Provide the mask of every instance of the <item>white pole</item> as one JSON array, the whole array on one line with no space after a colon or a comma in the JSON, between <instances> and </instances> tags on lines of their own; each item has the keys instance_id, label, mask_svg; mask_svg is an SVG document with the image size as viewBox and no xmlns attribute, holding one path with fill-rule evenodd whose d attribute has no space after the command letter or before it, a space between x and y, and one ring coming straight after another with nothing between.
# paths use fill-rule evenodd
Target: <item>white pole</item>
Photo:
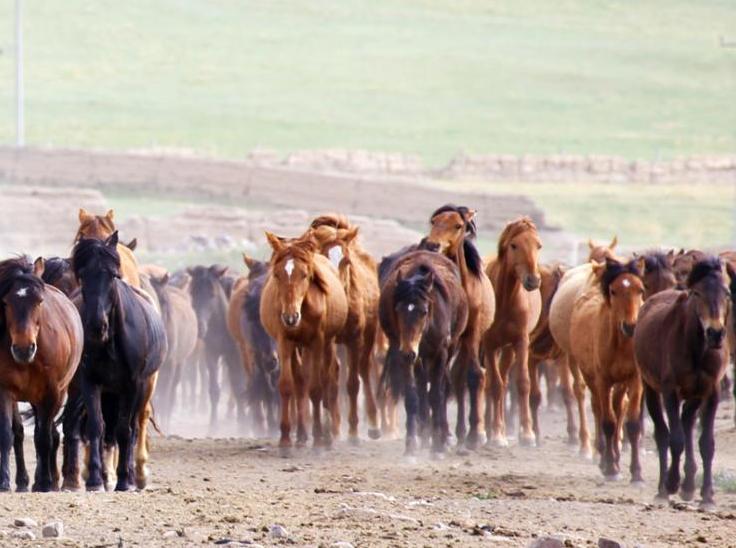
<instances>
[{"instance_id":1,"label":"white pole","mask_svg":"<svg viewBox=\"0 0 736 548\"><path fill-rule=\"evenodd\" d=\"M24 78L23 67L23 42L22 19L22 0L16 0L15 4L16 8L16 20L15 22L16 44L15 50L16 56L16 145L20 147L24 146L25 142L24 127L24 89L23 82Z\"/></svg>"}]
</instances>

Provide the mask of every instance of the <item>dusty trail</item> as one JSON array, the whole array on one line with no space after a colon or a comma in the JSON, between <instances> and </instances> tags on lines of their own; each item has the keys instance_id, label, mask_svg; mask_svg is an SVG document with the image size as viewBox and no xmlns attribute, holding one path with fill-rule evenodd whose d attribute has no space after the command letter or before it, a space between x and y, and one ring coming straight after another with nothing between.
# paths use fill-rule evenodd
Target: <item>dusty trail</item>
<instances>
[{"instance_id":1,"label":"dusty trail","mask_svg":"<svg viewBox=\"0 0 736 548\"><path fill-rule=\"evenodd\" d=\"M736 510L736 495L724 493L722 482L717 487L718 512L711 514L698 513L696 505L675 504L665 508L653 507L657 464L649 424L643 459L646 484L642 489L629 486L628 479L606 484L593 464L583 460L564 442L563 412L546 413L544 447L484 450L469 456L451 454L442 461L404 459L402 441L365 442L355 449L342 440L330 454L317 455L307 449L290 459L280 459L273 440L154 438L152 454L153 487L144 493L97 493L7 494L0 497L2 545L48 545L50 541L14 539L13 518L30 516L40 524L32 529L40 538L40 526L54 518L64 521L66 538L55 543L72 546L184 546L208 544L228 539L264 545L281 544L328 546L341 541L357 546L396 545L474 545L494 543L505 546L527 546L535 535L557 535L571 546L595 545L600 537L612 538L628 546L733 545ZM736 435L731 428L731 402L720 407L715 472L736 471ZM279 538L269 530L276 523L286 528L286 538ZM33 451L27 442L27 455Z\"/></svg>"}]
</instances>

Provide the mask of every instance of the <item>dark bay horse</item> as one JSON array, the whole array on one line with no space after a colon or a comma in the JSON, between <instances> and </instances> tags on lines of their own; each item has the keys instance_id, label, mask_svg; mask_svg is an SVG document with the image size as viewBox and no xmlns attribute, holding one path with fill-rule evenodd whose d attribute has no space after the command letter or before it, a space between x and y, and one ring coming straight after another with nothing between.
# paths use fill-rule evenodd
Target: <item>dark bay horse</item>
<instances>
[{"instance_id":1,"label":"dark bay horse","mask_svg":"<svg viewBox=\"0 0 736 548\"><path fill-rule=\"evenodd\" d=\"M24 400L32 405L36 422L34 437L37 459L37 466L33 491L58 490L59 473L56 459L59 437L54 421L66 395L68 387L78 367L83 347L83 331L79 314L69 299L55 288L45 284L40 277L44 269L44 262L39 258L33 265L26 257L0 262L0 491L10 490L9 454L11 446L15 445L16 461L16 486L19 491L27 491L28 481L23 454L23 427L17 414L16 403Z\"/></svg>"},{"instance_id":2,"label":"dark bay horse","mask_svg":"<svg viewBox=\"0 0 736 548\"><path fill-rule=\"evenodd\" d=\"M120 257L117 250L118 236L115 232L104 241L83 238L75 245L72 256L72 264L81 289L81 314L84 327L84 350L80 367L81 390L87 414L87 436L90 446L87 485L87 490L99 490L104 487L101 469L101 439L105 428L114 432L119 452L116 490L129 490L134 478L139 488L143 488L146 482L145 463L140 461L137 454L133 467L134 448L139 434L139 420L152 376L156 374L164 360L167 350L165 327L150 298L139 290L121 280ZM104 419L115 419L115 425L103 420L103 405L115 410Z\"/></svg>"},{"instance_id":3,"label":"dark bay horse","mask_svg":"<svg viewBox=\"0 0 736 548\"><path fill-rule=\"evenodd\" d=\"M344 327L348 311L347 298L337 273L328 259L319 253L318 244L310 234L295 240L285 240L267 232L266 237L273 251L269 270L260 302L260 318L267 333L277 341L280 367L279 387L281 406L281 436L279 444L283 454L288 455L292 446L291 433L292 424L291 411L292 399L295 399L297 416L297 445L304 445L307 439L306 422L306 396L308 392L312 405L312 427L314 448L331 447L332 431L322 429L322 412L323 399L333 422L337 411L337 389L338 377L335 339Z\"/></svg>"},{"instance_id":4,"label":"dark bay horse","mask_svg":"<svg viewBox=\"0 0 736 548\"><path fill-rule=\"evenodd\" d=\"M432 452L444 453L449 433L446 410L449 384L449 366L459 347L461 338L467 327L468 306L459 271L454 263L438 253L420 250L409 253L394 263L382 286L379 313L382 328L389 341L383 382L390 382L392 394L403 395L407 417L406 454L413 455L417 445L417 416L419 420L419 434L425 441L429 435L430 409L431 415Z\"/></svg>"},{"instance_id":5,"label":"dark bay horse","mask_svg":"<svg viewBox=\"0 0 736 548\"><path fill-rule=\"evenodd\" d=\"M457 265L468 301L468 319L465 332L461 338L459 352L452 370L453 383L458 407L456 433L458 446L465 444L470 448L475 448L478 444L483 419L480 408L480 400L484 383L484 373L481 367L479 351L482 338L493 322L496 312L496 298L492 284L483 268L482 261L474 243L477 231L474 219L475 211L466 207L448 204L436 210L430 217L430 233L422 244L436 248ZM468 420L470 427L466 438L465 397L467 389L470 405Z\"/></svg>"},{"instance_id":6,"label":"dark bay horse","mask_svg":"<svg viewBox=\"0 0 736 548\"><path fill-rule=\"evenodd\" d=\"M240 354L236 343L228 329L227 320L229 300L220 278L228 276L228 268L217 265L191 267L187 271L191 278L189 289L192 305L197 316L198 336L201 343L201 351L199 357L208 372L210 408L210 428L215 429L218 419L218 409L222 387L220 380L220 362L224 368L237 406L237 416L240 429L245 429L247 378L241 363Z\"/></svg>"},{"instance_id":7,"label":"dark bay horse","mask_svg":"<svg viewBox=\"0 0 736 548\"><path fill-rule=\"evenodd\" d=\"M702 507L706 509L713 508L712 462L715 451L714 423L719 400L719 384L728 364L728 350L725 344L728 315L730 311L730 294L721 263L717 258L710 257L695 263L688 277L685 290L668 290L655 295L646 301L640 312L634 339L635 353L644 384L647 407L655 426L654 434L659 455L659 470L658 499L666 500L680 489L682 500L692 500L694 495L696 466L693 443L693 430L696 417L700 412L701 430L699 446L703 464ZM685 454L685 477L681 486L680 459L684 448ZM672 459L668 469L668 448Z\"/></svg>"}]
</instances>

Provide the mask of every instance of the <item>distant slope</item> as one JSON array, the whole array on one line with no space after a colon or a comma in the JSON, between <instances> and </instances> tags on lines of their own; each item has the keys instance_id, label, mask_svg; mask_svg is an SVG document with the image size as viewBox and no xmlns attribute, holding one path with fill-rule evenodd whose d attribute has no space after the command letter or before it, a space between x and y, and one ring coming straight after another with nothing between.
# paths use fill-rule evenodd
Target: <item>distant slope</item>
<instances>
[{"instance_id":1,"label":"distant slope","mask_svg":"<svg viewBox=\"0 0 736 548\"><path fill-rule=\"evenodd\" d=\"M732 106L736 79L736 49L719 47L720 34L736 40L736 2L667 0L619 3L582 0L559 1L385 0L160 0L26 1L27 136L30 143L113 148L159 146L190 147L235 157L258 145L285 151L302 148L343 147L418 153L431 163L443 163L458 151L520 153L602 153L649 159L683 154L730 152L736 149L736 110ZM0 4L0 82L12 83L12 1ZM14 129L12 84L0 86L0 143L12 142Z\"/></svg>"}]
</instances>

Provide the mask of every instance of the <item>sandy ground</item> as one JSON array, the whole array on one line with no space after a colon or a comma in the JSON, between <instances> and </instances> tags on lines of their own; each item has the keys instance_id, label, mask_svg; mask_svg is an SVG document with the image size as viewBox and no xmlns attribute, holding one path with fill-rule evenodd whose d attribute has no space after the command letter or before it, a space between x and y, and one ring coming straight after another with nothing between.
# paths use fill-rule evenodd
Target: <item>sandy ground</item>
<instances>
[{"instance_id":1,"label":"sandy ground","mask_svg":"<svg viewBox=\"0 0 736 548\"><path fill-rule=\"evenodd\" d=\"M600 537L612 538L628 546L734 545L733 531L736 518L736 495L717 490L718 511L708 514L697 511L697 505L673 500L669 508L655 507L656 459L650 434L645 441L647 451L643 457L646 485L640 488L630 486L626 477L620 482L604 483L595 465L580 458L564 441L563 412L546 411L544 447L530 448L485 449L469 456L452 453L443 460L405 459L402 441L363 442L358 448L341 441L331 453L317 455L307 448L289 459L280 458L274 441L227 438L184 439L176 436L153 439L151 488L139 493L94 493L8 494L0 496L0 541L1 545L128 546L184 546L238 541L243 544L314 546L380 545L445 546L485 545L526 546L537 536L555 535L570 546L596 545ZM733 407L729 401L719 411L715 471L736 470L736 434L731 430ZM19 531L12 523L18 517L30 517L39 523L31 529L40 540L32 541L13 538ZM58 540L41 540L40 527L55 518L64 522L65 538Z\"/></svg>"}]
</instances>

